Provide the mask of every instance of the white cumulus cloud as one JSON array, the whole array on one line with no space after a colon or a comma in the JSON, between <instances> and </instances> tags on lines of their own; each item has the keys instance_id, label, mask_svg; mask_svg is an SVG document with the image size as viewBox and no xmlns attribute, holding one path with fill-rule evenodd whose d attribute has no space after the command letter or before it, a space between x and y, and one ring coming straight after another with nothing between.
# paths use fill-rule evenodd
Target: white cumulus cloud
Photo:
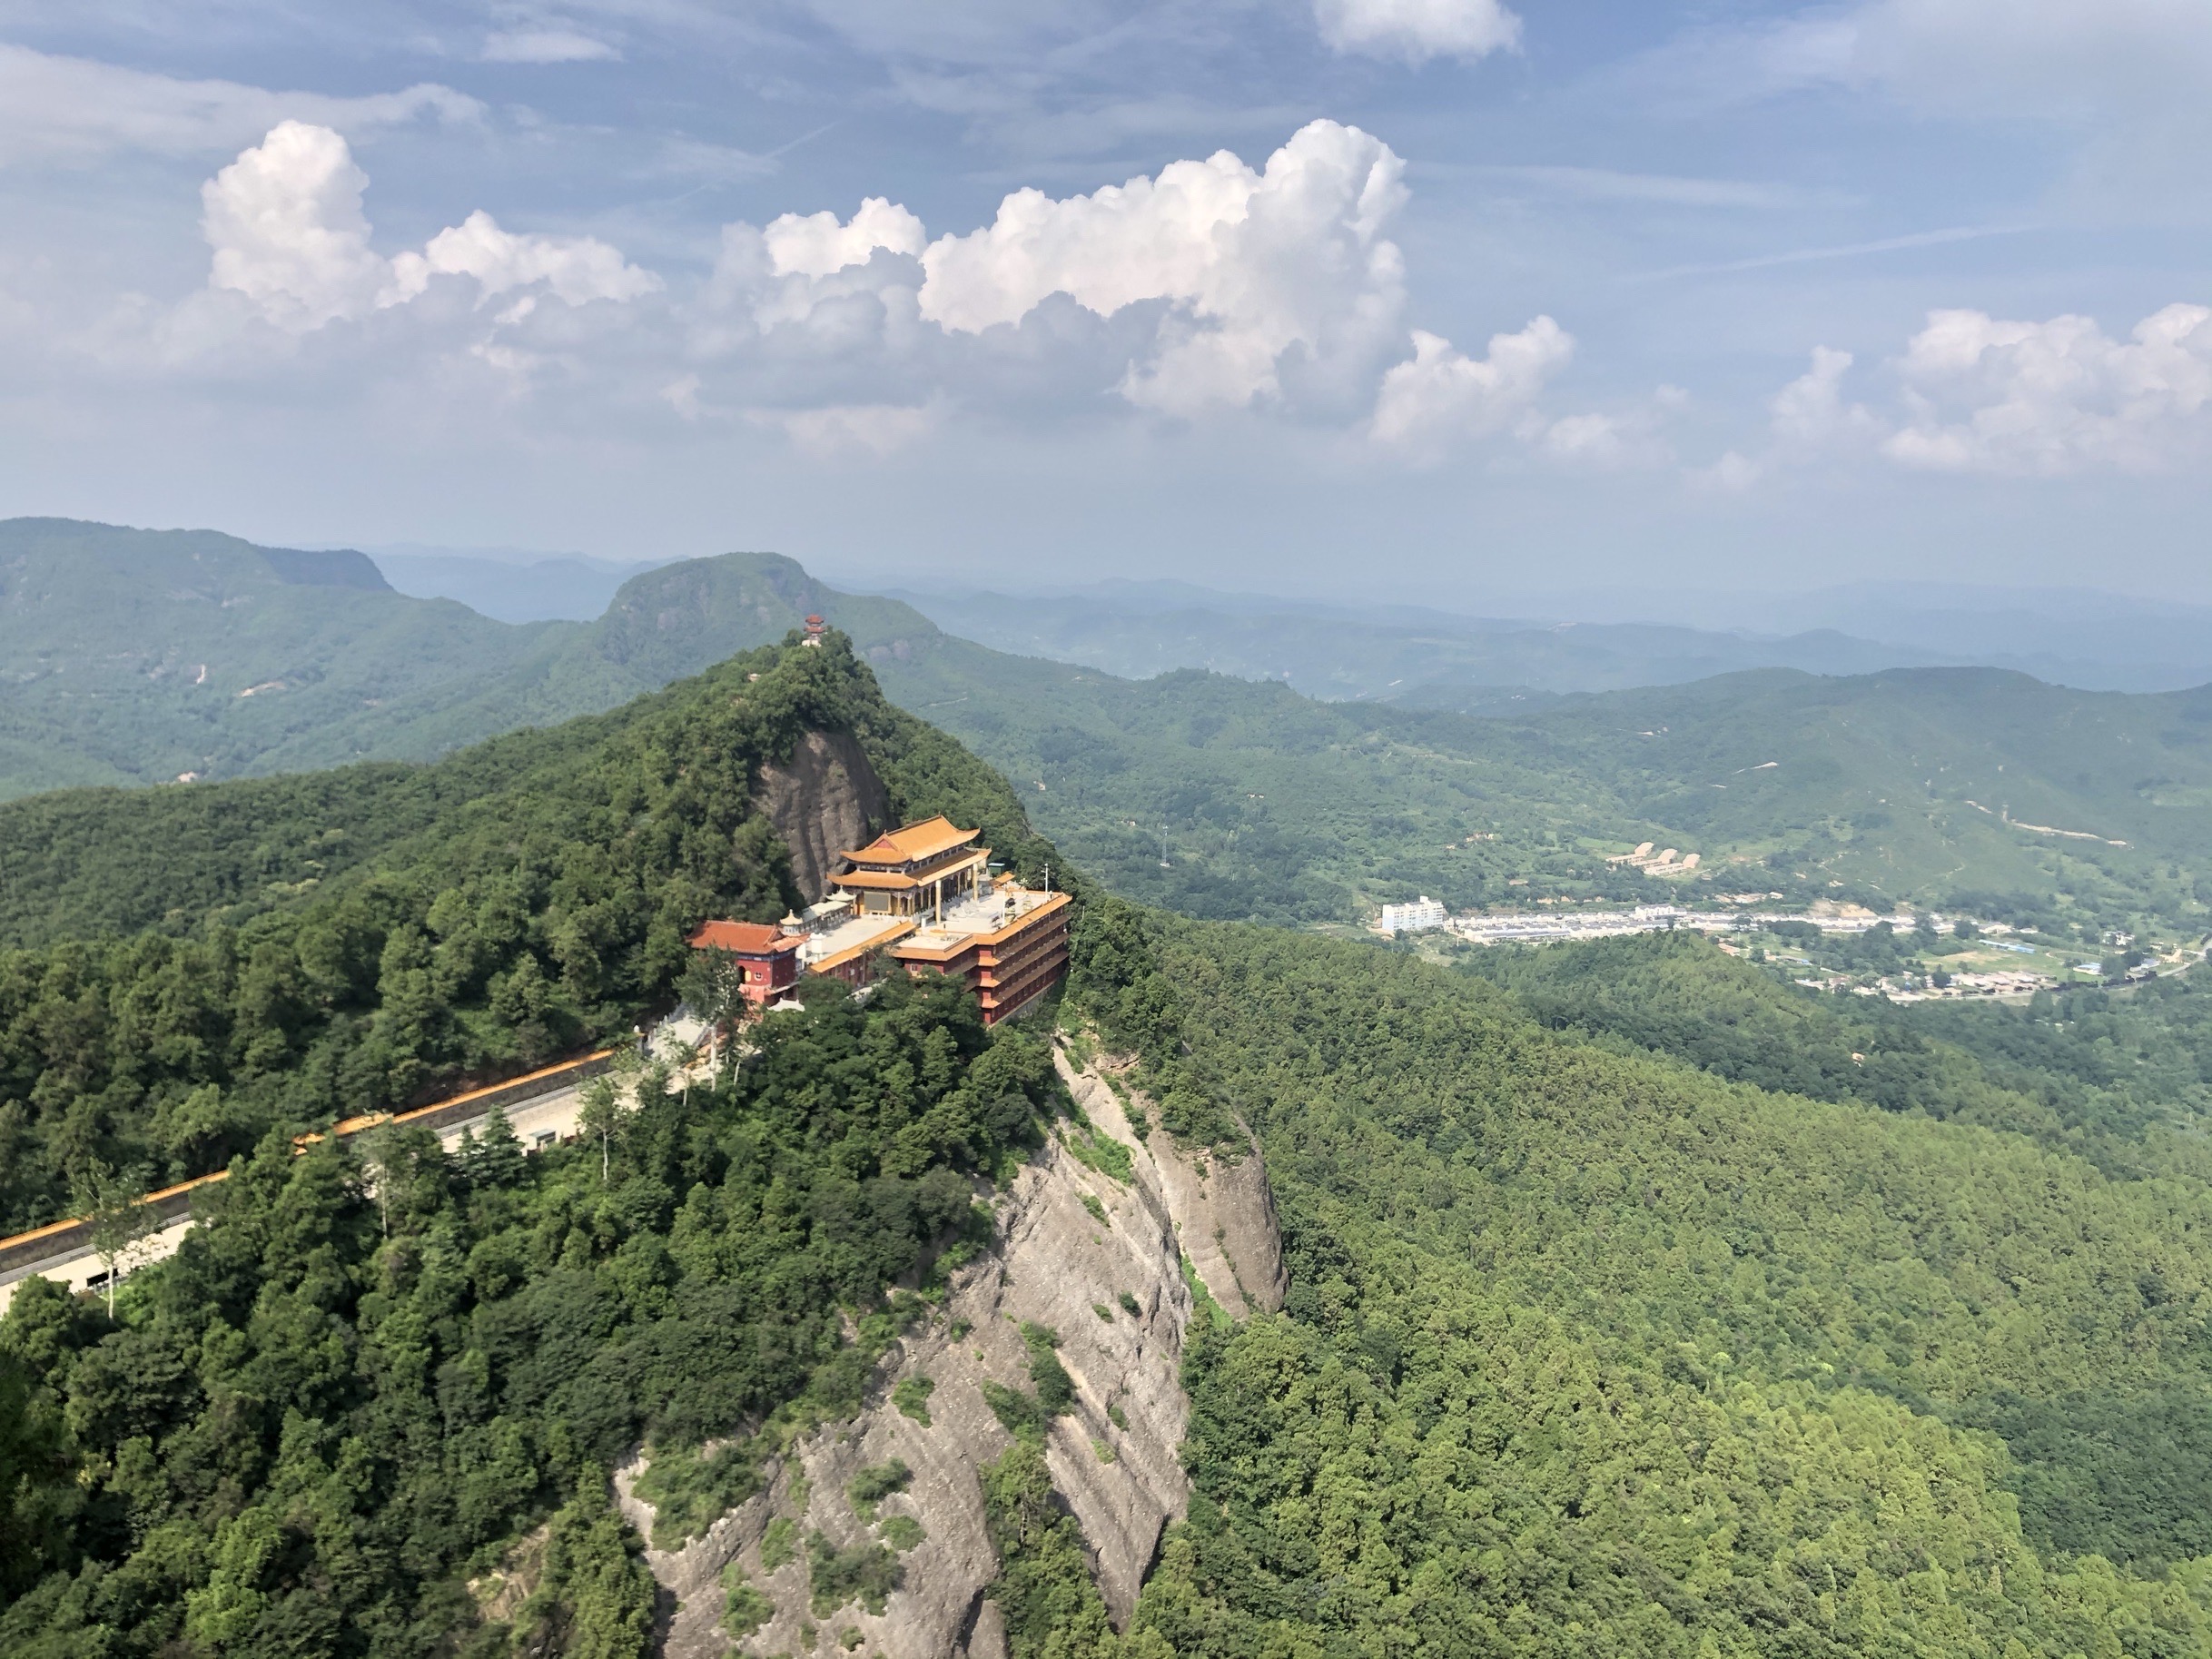
<instances>
[{"instance_id":1,"label":"white cumulus cloud","mask_svg":"<svg viewBox=\"0 0 2212 1659\"><path fill-rule=\"evenodd\" d=\"M778 276L826 277L849 267L866 263L877 248L918 258L923 252L927 236L923 222L907 209L877 196L864 200L849 222L841 222L827 210L805 216L787 212L768 224L762 233L773 272Z\"/></svg>"},{"instance_id":2,"label":"white cumulus cloud","mask_svg":"<svg viewBox=\"0 0 2212 1659\"><path fill-rule=\"evenodd\" d=\"M390 265L372 251L361 198L369 179L354 163L345 141L331 129L287 120L202 186L203 231L213 251L210 284L242 294L280 327L303 331L367 311L390 280Z\"/></svg>"},{"instance_id":3,"label":"white cumulus cloud","mask_svg":"<svg viewBox=\"0 0 2212 1659\"><path fill-rule=\"evenodd\" d=\"M1798 449L1822 449L1846 436L1870 430L1874 421L1863 406L1846 405L1842 392L1842 380L1855 361L1852 353L1822 346L1814 348L1807 372L1783 388L1770 403L1772 430L1778 443Z\"/></svg>"},{"instance_id":4,"label":"white cumulus cloud","mask_svg":"<svg viewBox=\"0 0 2212 1659\"><path fill-rule=\"evenodd\" d=\"M1943 471L2058 475L2098 469L2138 473L2168 469L2204 452L2212 386L2212 308L2174 303L2139 322L2127 340L2114 340L2087 316L2062 316L2040 322L2000 320L1970 309L1934 311L1895 366L1903 384L1907 420L1882 443L1883 453L1904 465Z\"/></svg>"},{"instance_id":5,"label":"white cumulus cloud","mask_svg":"<svg viewBox=\"0 0 2212 1659\"><path fill-rule=\"evenodd\" d=\"M1248 404L1282 392L1285 360L1294 352L1326 374L1368 358L1396 331L1404 297L1399 250L1381 233L1405 200L1401 161L1385 143L1358 129L1318 120L1299 131L1257 172L1226 151L1083 196L1055 200L1032 188L1005 197L992 223L964 236L943 236L923 252L920 315L956 334L1019 322L1056 294L1103 318L1152 301L1165 308L1148 360L1131 363L1120 390L1134 403L1180 414Z\"/></svg>"},{"instance_id":6,"label":"white cumulus cloud","mask_svg":"<svg viewBox=\"0 0 2212 1659\"><path fill-rule=\"evenodd\" d=\"M479 209L460 225L446 229L431 238L421 253L403 252L392 260L390 300L404 301L422 293L435 275L465 275L475 279L487 297L540 281L568 305L582 305L596 300L631 301L662 289L659 276L627 262L617 248L594 238L513 233L503 230L489 213Z\"/></svg>"},{"instance_id":7,"label":"white cumulus cloud","mask_svg":"<svg viewBox=\"0 0 2212 1659\"><path fill-rule=\"evenodd\" d=\"M1437 56L1479 57L1518 46L1522 21L1497 0L1314 0L1315 16L1324 39L1337 52L1397 58L1416 63Z\"/></svg>"},{"instance_id":8,"label":"white cumulus cloud","mask_svg":"<svg viewBox=\"0 0 2212 1659\"><path fill-rule=\"evenodd\" d=\"M1470 358L1437 334L1414 331L1415 357L1392 367L1384 377L1370 426L1371 436L1380 442L1429 450L1456 439L1493 435L1527 420L1547 382L1573 357L1574 339L1549 316L1539 316L1519 331L1492 336L1485 358ZM1582 426L1559 431L1559 447L1565 453L1602 441L1606 435L1602 426ZM1545 428L1538 421L1530 435L1541 436Z\"/></svg>"},{"instance_id":9,"label":"white cumulus cloud","mask_svg":"<svg viewBox=\"0 0 2212 1659\"><path fill-rule=\"evenodd\" d=\"M1865 406L1846 402L1842 382L1855 360L1852 353L1823 346L1813 349L1806 373L1784 386L1769 402L1769 439L1756 456L1731 449L1715 464L1694 474L1692 481L1702 488L1733 494L1748 490L1779 468L1866 451L1882 434L1881 425Z\"/></svg>"},{"instance_id":10,"label":"white cumulus cloud","mask_svg":"<svg viewBox=\"0 0 2212 1659\"><path fill-rule=\"evenodd\" d=\"M1400 158L1374 135L1326 120L1308 124L1257 165L1225 152L1064 199L1032 188L1007 194L980 228L933 236L916 213L887 196L868 196L845 216L825 211L723 226L720 255L708 276L666 281L599 238L513 230L482 209L409 249L380 251L365 202L370 181L341 133L315 123L281 122L203 186L203 230L212 252L206 290L178 306L121 311L103 336L109 359L322 372L340 360L442 376L482 365L570 399L601 395L690 423L728 421L781 431L806 449L892 451L964 418L1029 423L1092 419L1115 407L1186 420L1257 412L1374 440L1417 458L1505 431L1533 452L1590 466L1647 457L1654 421L1639 411L1555 417L1536 405L1575 343L1548 316L1496 338L1476 360L1407 324L1403 261L1388 232L1407 197ZM287 341L328 330L327 342L302 353Z\"/></svg>"},{"instance_id":11,"label":"white cumulus cloud","mask_svg":"<svg viewBox=\"0 0 2212 1659\"><path fill-rule=\"evenodd\" d=\"M636 300L662 287L657 275L627 262L617 249L593 238L509 233L481 210L432 238L424 249L388 260L374 252L362 200L368 182L341 134L326 127L288 120L202 186L203 230L212 251L209 286L242 294L277 327L299 333L419 298L439 274L473 278L485 298L538 284L569 305Z\"/></svg>"},{"instance_id":12,"label":"white cumulus cloud","mask_svg":"<svg viewBox=\"0 0 2212 1659\"><path fill-rule=\"evenodd\" d=\"M2127 339L2115 339L2090 317L2065 315L2040 321L2000 319L1975 309L1937 310L1889 367L1895 400L1879 410L1847 399L1842 386L1854 362L1850 352L1816 348L1809 370L1771 400L1768 442L1752 456L1733 449L1694 481L1725 489L1741 490L1785 468L1874 456L1922 471L2017 477L2173 471L2212 458L2212 307L2177 302L2139 321Z\"/></svg>"}]
</instances>

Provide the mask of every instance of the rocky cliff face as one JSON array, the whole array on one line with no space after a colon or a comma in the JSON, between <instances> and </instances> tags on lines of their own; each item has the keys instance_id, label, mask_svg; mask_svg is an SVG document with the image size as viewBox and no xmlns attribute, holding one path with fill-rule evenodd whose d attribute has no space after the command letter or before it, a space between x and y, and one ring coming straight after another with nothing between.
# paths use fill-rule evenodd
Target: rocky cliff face
<instances>
[{"instance_id":1,"label":"rocky cliff face","mask_svg":"<svg viewBox=\"0 0 2212 1659\"><path fill-rule=\"evenodd\" d=\"M1193 1301L1181 1266L1193 1239L1208 1243L1212 1268L1199 1268L1210 1294L1232 1313L1280 1303L1280 1248L1271 1232L1273 1211L1259 1155L1203 1173L1160 1135L1139 1142L1115 1091L1097 1070L1078 1070L1062 1056L1062 1071L1091 1125L1069 1124L995 1200L995 1248L957 1272L943 1305L884 1359L872 1404L852 1421L820 1430L775 1469L768 1487L678 1552L648 1551L647 1563L676 1605L661 1648L672 1659L801 1651L804 1625L855 1644L848 1651L891 1659L1003 1659L1003 1630L987 1593L998 1572L977 1472L1012 1444L983 1395L984 1382L1026 1390L1031 1387L1024 1323L1052 1329L1075 1391L1071 1409L1050 1422L1045 1450L1052 1481L1083 1531L1097 1583L1117 1625L1127 1623L1165 1524L1183 1514L1189 1492L1178 1456L1189 1411L1178 1375ZM857 1598L817 1614L811 1603L806 1540L817 1532L834 1551L904 1542L902 1582L874 1615ZM755 1635L736 1643L721 1630L725 1572L734 1562L774 1610ZM851 1496L854 1478L895 1458L912 1472L908 1485L868 1509ZM652 1509L633 1496L634 1469L617 1477L625 1509L648 1536ZM1120 1157L1109 1141L1128 1154L1129 1180L1111 1173Z\"/></svg>"},{"instance_id":2,"label":"rocky cliff face","mask_svg":"<svg viewBox=\"0 0 2212 1659\"><path fill-rule=\"evenodd\" d=\"M888 794L855 737L845 732L808 732L800 739L786 765L762 766L755 787L757 803L790 851L794 877L809 904L823 897L840 853L864 845L888 825Z\"/></svg>"},{"instance_id":3,"label":"rocky cliff face","mask_svg":"<svg viewBox=\"0 0 2212 1659\"><path fill-rule=\"evenodd\" d=\"M1215 1301L1239 1320L1251 1311L1279 1311L1288 1289L1278 1218L1259 1147L1246 1131L1247 1150L1240 1153L1180 1147L1158 1131L1140 1146L1139 1167L1160 1189L1174 1221L1180 1247ZM1119 1124L1115 1133L1131 1140L1127 1112L1131 1110L1156 1119L1151 1101L1127 1081L1128 1062L1105 1062L1079 1072L1062 1057L1062 1074L1077 1101L1095 1121Z\"/></svg>"}]
</instances>

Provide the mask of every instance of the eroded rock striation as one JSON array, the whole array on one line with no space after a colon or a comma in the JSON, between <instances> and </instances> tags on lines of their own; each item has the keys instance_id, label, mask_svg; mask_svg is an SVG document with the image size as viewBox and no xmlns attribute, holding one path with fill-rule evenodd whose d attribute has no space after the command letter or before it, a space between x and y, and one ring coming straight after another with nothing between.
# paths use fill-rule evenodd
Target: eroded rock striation
<instances>
[{"instance_id":1,"label":"eroded rock striation","mask_svg":"<svg viewBox=\"0 0 2212 1659\"><path fill-rule=\"evenodd\" d=\"M1288 1289L1278 1217L1259 1146L1246 1128L1242 1150L1184 1147L1157 1130L1139 1145L1139 1169L1160 1191L1174 1222L1181 1249L1214 1299L1239 1320L1252 1311L1279 1311ZM1136 1111L1156 1119L1152 1102L1127 1081L1128 1064L1109 1062L1078 1071L1062 1056L1062 1072L1078 1103L1095 1121L1119 1124L1114 1132L1131 1139L1123 1093Z\"/></svg>"},{"instance_id":2,"label":"eroded rock striation","mask_svg":"<svg viewBox=\"0 0 2212 1659\"><path fill-rule=\"evenodd\" d=\"M1044 1445L1052 1481L1082 1530L1096 1581L1117 1627L1127 1624L1164 1526L1185 1511L1189 1486L1178 1456L1190 1410L1179 1373L1194 1301L1182 1269L1186 1251L1212 1297L1232 1314L1280 1304L1282 1265L1258 1150L1233 1165L1189 1156L1155 1131L1148 1144L1133 1133L1123 1101L1097 1069L1077 1069L1062 1054L1060 1070L1091 1124L1068 1123L994 1201L995 1246L955 1273L943 1304L884 1358L868 1408L807 1438L775 1469L767 1487L678 1552L647 1551L647 1564L675 1605L661 1647L673 1659L800 1651L804 1625L884 1659L998 1659L1006 1653L1002 1624L988 1594L998 1572L978 1472L1012 1444L984 1395L985 1383L1030 1392L1032 1351L1023 1326L1051 1330L1074 1392L1070 1410L1050 1420ZM817 1605L808 1570L808 1541L817 1533L832 1553L904 1544L900 1585L872 1615L861 1597ZM765 1624L741 1644L724 1634L725 1574L733 1563L774 1608ZM896 1461L910 1473L902 1488L872 1503L854 1501L854 1482ZM623 1506L648 1537L653 1511L633 1495L636 1467L617 1476Z\"/></svg>"},{"instance_id":3,"label":"eroded rock striation","mask_svg":"<svg viewBox=\"0 0 2212 1659\"><path fill-rule=\"evenodd\" d=\"M787 763L761 765L755 792L759 805L789 851L793 876L809 904L823 898L841 852L863 846L889 824L889 795L856 738L845 732L807 731L798 740Z\"/></svg>"}]
</instances>

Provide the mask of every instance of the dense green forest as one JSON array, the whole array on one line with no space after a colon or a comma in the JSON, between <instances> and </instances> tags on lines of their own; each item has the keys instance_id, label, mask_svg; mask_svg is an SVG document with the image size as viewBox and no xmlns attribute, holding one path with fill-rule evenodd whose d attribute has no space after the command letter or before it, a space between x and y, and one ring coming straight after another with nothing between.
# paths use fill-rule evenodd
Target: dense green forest
<instances>
[{"instance_id":1,"label":"dense green forest","mask_svg":"<svg viewBox=\"0 0 2212 1659\"><path fill-rule=\"evenodd\" d=\"M153 1185L215 1170L282 1124L309 1125L541 1063L631 1024L640 1011L668 1001L690 929L709 913L772 920L798 900L783 847L751 798L755 766L784 756L806 728L856 733L902 812L950 811L989 830L1001 854L1024 869L1050 861L1006 785L943 736L887 705L840 637L826 650L769 647L607 716L501 739L420 769L381 766L155 794L45 797L8 810L52 833L22 851L43 875L20 899L23 927L41 943L0 953L0 1233L51 1220L67 1204L71 1174L93 1163L144 1170Z\"/></svg>"},{"instance_id":2,"label":"dense green forest","mask_svg":"<svg viewBox=\"0 0 2212 1659\"><path fill-rule=\"evenodd\" d=\"M1170 1532L1128 1636L1111 1635L1033 1445L982 1471L1017 1653L1031 1655L1931 1653L2201 1654L2212 1645L2212 1400L2203 1318L2212 1290L2212 1185L2185 1173L2118 1178L2029 1135L1866 1103L1769 1092L1530 1018L1520 992L1371 947L1188 923L1093 899L1082 923L1071 1004L1142 1055L1165 1132L1210 1136L1241 1115L1260 1131L1284 1221L1293 1284L1286 1311L1238 1325L1202 1310L1190 1349L1191 1516ZM782 1434L855 1406L876 1347L921 1308L881 1291L931 1240L969 1229L968 1190L1055 1108L1042 1044L1018 1031L987 1043L963 996L901 982L864 1010L833 993L765 1032L763 1056L714 1092L657 1095L627 1118L607 1179L590 1146L529 1160L498 1137L456 1160L420 1140L294 1156L274 1137L250 1157L180 1258L136 1280L118 1313L34 1292L0 1326L0 1388L13 1398L10 1654L534 1652L638 1654L651 1625L651 1587L605 1496L605 1469L642 1434L671 1493L741 1497ZM496 1621L468 1593L529 1534L546 1567L532 1596ZM739 1418L763 1428L711 1460L688 1450ZM843 1340L836 1304L865 1315Z\"/></svg>"},{"instance_id":3,"label":"dense green forest","mask_svg":"<svg viewBox=\"0 0 2212 1659\"><path fill-rule=\"evenodd\" d=\"M620 1121L607 1173L593 1141L531 1156L499 1128L455 1159L422 1130L362 1144L325 1141L302 1158L277 1133L236 1162L175 1259L135 1279L114 1318L38 1280L16 1296L0 1331L0 1649L14 1659L565 1654L638 1659L653 1629L656 1588L608 1496L607 1472L645 1438L656 1492L712 1491L716 1512L751 1491L762 1458L809 1424L851 1413L884 1347L922 1304L884 1289L919 1266L924 1248L989 1237L972 1184L1034 1141L1058 1091L1044 1042L1025 1032L988 1037L963 986L900 978L863 1008L832 983L756 1033L757 1052L714 1090L669 1091L650 1075ZM501 1618L474 1597L469 1581L492 1577L518 1539L538 1562L530 1595ZM712 1459L696 1455L703 1440L750 1425L757 1432Z\"/></svg>"},{"instance_id":4,"label":"dense green forest","mask_svg":"<svg viewBox=\"0 0 2212 1659\"><path fill-rule=\"evenodd\" d=\"M1190 1514L1168 1533L1128 1634L1113 1634L1034 1433L979 1474L1016 1659L1333 1659L1339 1654L2212 1654L2212 1169L2200 1151L2212 1001L2190 978L2006 1007L1896 1007L1814 995L1687 935L1439 963L1361 943L1182 919L1100 895L1082 880L1068 1017L1138 1056L1160 1134L1230 1148L1258 1131L1282 1219L1291 1288L1283 1311L1232 1324L1202 1299L1186 1354ZM676 1092L650 1076L608 1141L529 1158L499 1129L454 1157L403 1134L293 1151L294 1131L581 1043L666 1001L700 915L774 913L792 900L785 854L751 804L753 771L811 727L854 731L903 809L978 821L1018 865L1056 859L1022 815L1053 801L890 705L841 635L824 651L769 647L617 711L410 766L17 804L15 823L47 822L41 885L109 895L82 930L51 903L13 901L26 943L0 959L0 1173L17 1224L54 1211L74 1163L232 1170L177 1258L133 1276L114 1308L27 1286L0 1326L0 1652L29 1655L566 1654L637 1659L650 1642L655 1593L606 1477L642 1439L652 1500L691 1525L746 1496L788 1437L856 1408L884 1344L928 1307L890 1286L988 1242L974 1203L1063 1108L1041 1031L983 1032L970 1001L942 982L891 981L865 1005L823 981L716 1087ZM1199 676L1194 712L1156 706L1160 756L1328 713L1280 691ZM1028 724L1176 685L1099 690L1055 666L1063 702L1026 704ZM1190 734L1220 686L1267 699L1246 729ZM811 1553L809 1572L892 1583L897 1562ZM955 642L882 661L911 695ZM1285 753L1322 771L1338 727L1314 725ZM531 1593L511 1605L476 1590L527 1559Z\"/></svg>"},{"instance_id":5,"label":"dense green forest","mask_svg":"<svg viewBox=\"0 0 2212 1659\"><path fill-rule=\"evenodd\" d=\"M1244 1115L1260 1132L1286 1229L1292 1288L1284 1314L1212 1332L1190 1360L1191 1517L1170 1534L1137 1620L1176 1652L1230 1654L1639 1653L2202 1654L2212 1644L2212 1392L2204 1318L2212 1303L2212 1183L2183 1172L2120 1178L2031 1135L1861 1103L1768 1092L1531 1020L1516 994L1408 956L1247 929L1202 928L1106 902L1091 909L1072 1000L1146 1059L1152 1086Z\"/></svg>"},{"instance_id":6,"label":"dense green forest","mask_svg":"<svg viewBox=\"0 0 2212 1659\"><path fill-rule=\"evenodd\" d=\"M1910 1004L1827 994L1790 984L1784 973L1725 953L1702 935L1683 931L1565 945L1470 952L1459 960L1463 970L1512 989L1534 1015L1551 1027L1607 1036L1761 1088L2010 1130L2132 1172L2180 1168L2212 1176L2212 1158L2202 1139L2212 1120L2212 983L2204 969L2116 991L2094 987L2039 995L2027 1003L1940 1002Z\"/></svg>"}]
</instances>

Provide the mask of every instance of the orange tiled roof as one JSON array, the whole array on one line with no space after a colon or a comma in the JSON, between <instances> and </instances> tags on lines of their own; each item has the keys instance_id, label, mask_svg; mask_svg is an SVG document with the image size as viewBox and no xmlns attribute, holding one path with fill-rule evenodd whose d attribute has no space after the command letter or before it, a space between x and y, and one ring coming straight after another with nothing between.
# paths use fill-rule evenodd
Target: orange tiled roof
<instances>
[{"instance_id":1,"label":"orange tiled roof","mask_svg":"<svg viewBox=\"0 0 2212 1659\"><path fill-rule=\"evenodd\" d=\"M765 924L724 920L706 921L686 942L695 949L720 949L740 954L755 955L801 948L800 939L785 935L777 928Z\"/></svg>"},{"instance_id":2,"label":"orange tiled roof","mask_svg":"<svg viewBox=\"0 0 2212 1659\"><path fill-rule=\"evenodd\" d=\"M845 852L842 856L856 864L910 863L932 857L971 842L980 834L980 829L960 829L941 815L885 834L864 848Z\"/></svg>"}]
</instances>

